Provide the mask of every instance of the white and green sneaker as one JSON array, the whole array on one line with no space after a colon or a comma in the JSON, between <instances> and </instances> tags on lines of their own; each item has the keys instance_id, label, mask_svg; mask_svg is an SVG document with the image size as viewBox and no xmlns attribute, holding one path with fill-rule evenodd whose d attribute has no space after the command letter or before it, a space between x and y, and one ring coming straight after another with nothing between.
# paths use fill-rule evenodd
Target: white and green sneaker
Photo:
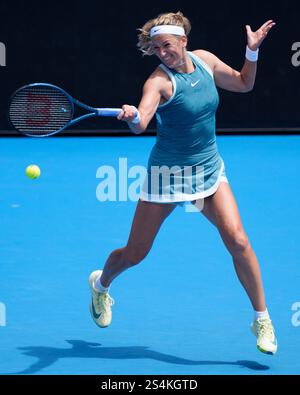
<instances>
[{"instance_id":1,"label":"white and green sneaker","mask_svg":"<svg viewBox=\"0 0 300 395\"><path fill-rule=\"evenodd\" d=\"M94 284L96 279L102 274L102 270L98 270L91 273L89 277L89 282L92 294L92 299L90 305L90 311L93 319L96 324L97 325L102 328L109 326L112 320L112 315L111 306L115 303L108 293L104 293L100 292L96 289Z\"/></svg>"},{"instance_id":2,"label":"white and green sneaker","mask_svg":"<svg viewBox=\"0 0 300 395\"><path fill-rule=\"evenodd\" d=\"M257 347L261 352L272 355L276 353L277 349L277 341L275 335L274 329L271 320L268 318L262 318L254 321L251 325L251 329L252 333L256 336L257 340Z\"/></svg>"}]
</instances>

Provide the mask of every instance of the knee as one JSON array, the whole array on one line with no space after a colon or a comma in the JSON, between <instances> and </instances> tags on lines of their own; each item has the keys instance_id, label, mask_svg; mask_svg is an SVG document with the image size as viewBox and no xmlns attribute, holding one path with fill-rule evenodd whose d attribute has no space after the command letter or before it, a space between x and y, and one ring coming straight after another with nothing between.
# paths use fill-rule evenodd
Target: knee
<instances>
[{"instance_id":1,"label":"knee","mask_svg":"<svg viewBox=\"0 0 300 395\"><path fill-rule=\"evenodd\" d=\"M139 264L148 254L150 250L151 246L151 245L141 243L133 246L128 245L124 248L123 252L123 256L127 263L131 266L133 266Z\"/></svg>"},{"instance_id":2,"label":"knee","mask_svg":"<svg viewBox=\"0 0 300 395\"><path fill-rule=\"evenodd\" d=\"M226 237L225 238L225 242L231 254L236 254L243 253L248 249L250 244L247 236L242 228L236 228L227 233Z\"/></svg>"}]
</instances>

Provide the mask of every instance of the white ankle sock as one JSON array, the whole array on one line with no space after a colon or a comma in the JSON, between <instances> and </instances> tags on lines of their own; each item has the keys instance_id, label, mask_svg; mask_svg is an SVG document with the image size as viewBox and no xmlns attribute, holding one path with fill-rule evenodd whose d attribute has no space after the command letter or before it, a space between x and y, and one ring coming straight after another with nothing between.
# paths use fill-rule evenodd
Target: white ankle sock
<instances>
[{"instance_id":1,"label":"white ankle sock","mask_svg":"<svg viewBox=\"0 0 300 395\"><path fill-rule=\"evenodd\" d=\"M261 312L259 311L254 311L254 320L260 319L264 319L269 318L270 320L270 317L267 308L266 310Z\"/></svg>"},{"instance_id":2,"label":"white ankle sock","mask_svg":"<svg viewBox=\"0 0 300 395\"><path fill-rule=\"evenodd\" d=\"M95 288L100 292L104 293L108 293L109 289L109 287L104 287L101 283L100 278L101 280L101 275L95 280L94 284Z\"/></svg>"}]
</instances>

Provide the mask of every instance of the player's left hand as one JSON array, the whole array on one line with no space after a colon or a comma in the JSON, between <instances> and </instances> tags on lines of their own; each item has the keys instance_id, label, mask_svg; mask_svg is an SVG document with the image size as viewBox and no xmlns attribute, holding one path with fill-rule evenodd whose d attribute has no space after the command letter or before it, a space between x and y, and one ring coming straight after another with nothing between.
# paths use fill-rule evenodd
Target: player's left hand
<instances>
[{"instance_id":1,"label":"player's left hand","mask_svg":"<svg viewBox=\"0 0 300 395\"><path fill-rule=\"evenodd\" d=\"M258 30L254 32L252 31L250 26L246 25L247 36L248 46L250 49L254 51L259 48L259 47L269 32L276 23L271 20L269 20L263 24Z\"/></svg>"}]
</instances>

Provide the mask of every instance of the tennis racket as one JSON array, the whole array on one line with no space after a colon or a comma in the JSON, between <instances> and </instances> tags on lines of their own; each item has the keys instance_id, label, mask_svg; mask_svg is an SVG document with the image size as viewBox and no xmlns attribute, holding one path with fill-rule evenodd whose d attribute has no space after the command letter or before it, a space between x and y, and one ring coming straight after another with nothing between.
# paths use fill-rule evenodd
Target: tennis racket
<instances>
[{"instance_id":1,"label":"tennis racket","mask_svg":"<svg viewBox=\"0 0 300 395\"><path fill-rule=\"evenodd\" d=\"M116 117L122 110L121 108L94 108L84 104L75 99L62 89L54 85L45 83L33 83L20 88L11 96L9 107L9 119L12 126L15 130L27 136L36 137L43 137L55 134L83 120L91 117L106 116ZM74 104L90 112L74 119ZM137 110L135 115L138 116Z\"/></svg>"}]
</instances>

